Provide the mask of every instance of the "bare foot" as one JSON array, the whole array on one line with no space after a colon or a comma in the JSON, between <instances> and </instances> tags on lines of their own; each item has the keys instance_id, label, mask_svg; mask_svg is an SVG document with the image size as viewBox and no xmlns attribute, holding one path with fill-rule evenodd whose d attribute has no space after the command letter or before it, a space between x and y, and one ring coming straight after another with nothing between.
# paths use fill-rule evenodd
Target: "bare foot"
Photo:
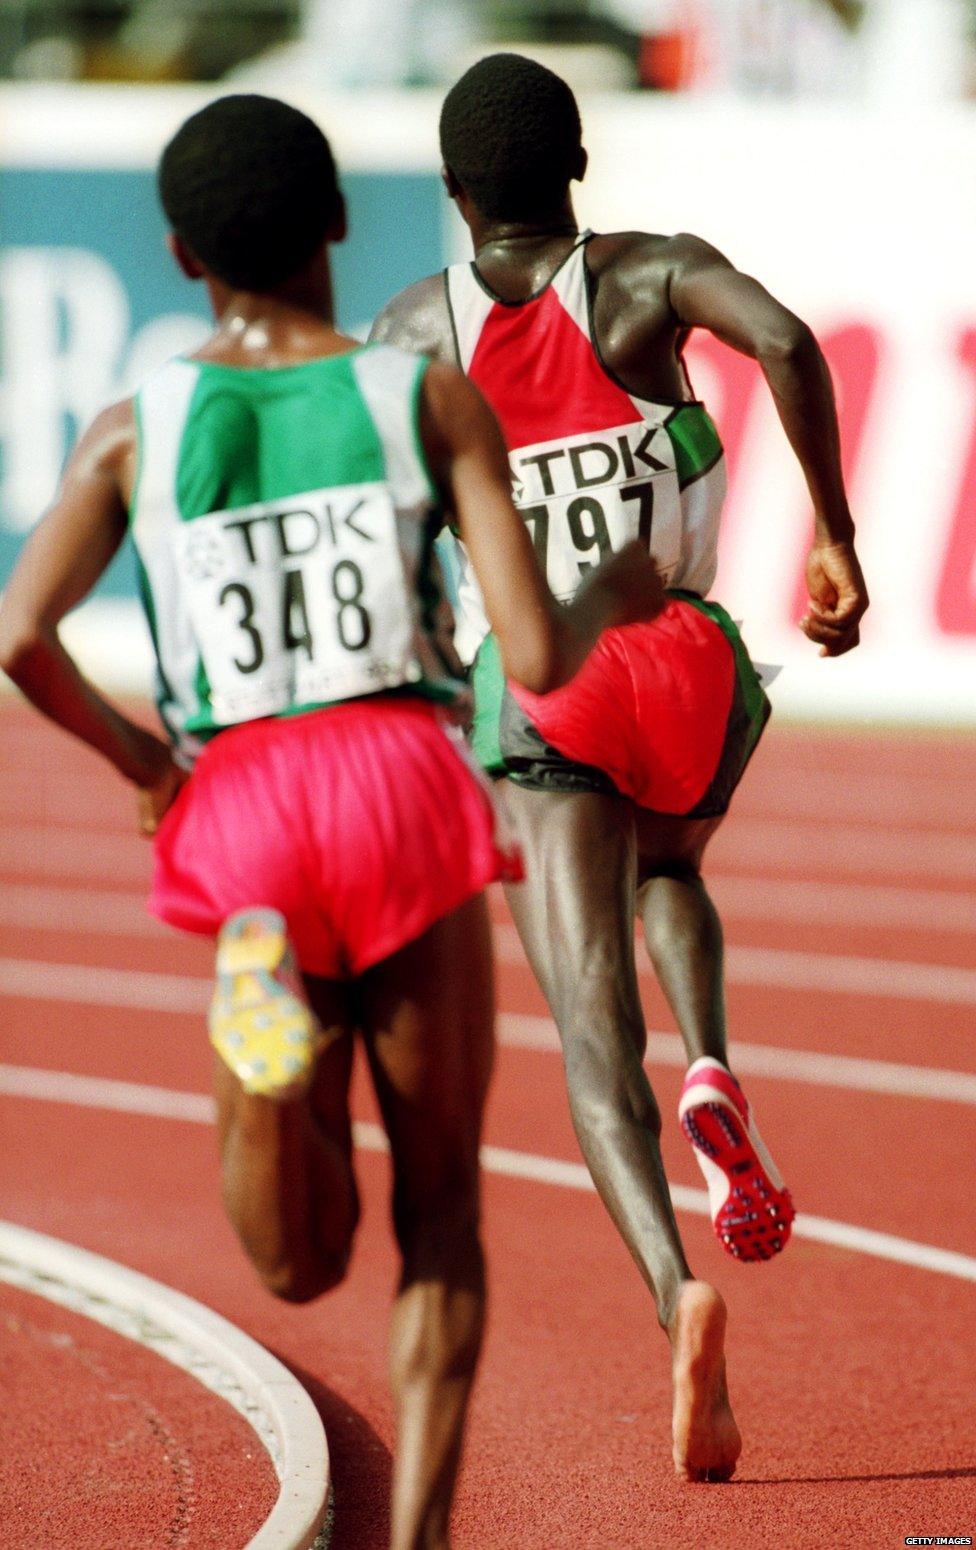
<instances>
[{"instance_id":1,"label":"bare foot","mask_svg":"<svg viewBox=\"0 0 976 1550\"><path fill-rule=\"evenodd\" d=\"M726 1307L719 1293L702 1281L683 1282L669 1333L672 1347L674 1396L673 1407L673 1455L676 1474L687 1481L726 1481L732 1477L741 1449L741 1437L730 1407L726 1383L724 1348Z\"/></svg>"}]
</instances>

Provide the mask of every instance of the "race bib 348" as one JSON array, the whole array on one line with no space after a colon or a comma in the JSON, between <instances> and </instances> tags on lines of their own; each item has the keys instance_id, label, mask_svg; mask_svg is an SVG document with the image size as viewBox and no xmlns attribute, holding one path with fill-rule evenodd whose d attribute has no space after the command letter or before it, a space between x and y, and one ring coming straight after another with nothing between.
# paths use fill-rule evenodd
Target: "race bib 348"
<instances>
[{"instance_id":1,"label":"race bib 348","mask_svg":"<svg viewBox=\"0 0 976 1550\"><path fill-rule=\"evenodd\" d=\"M175 533L177 563L185 600L209 685L214 720L225 725L277 713L299 705L350 698L419 679L422 671L414 656L413 616L390 492L383 483L373 483L320 490L200 517L183 524Z\"/></svg>"}]
</instances>

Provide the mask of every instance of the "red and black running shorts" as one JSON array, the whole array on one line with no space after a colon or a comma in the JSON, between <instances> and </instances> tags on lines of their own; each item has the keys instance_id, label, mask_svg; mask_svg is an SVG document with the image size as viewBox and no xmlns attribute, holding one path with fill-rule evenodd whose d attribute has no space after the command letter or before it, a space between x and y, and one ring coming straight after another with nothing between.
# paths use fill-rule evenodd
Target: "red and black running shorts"
<instances>
[{"instance_id":1,"label":"red and black running shorts","mask_svg":"<svg viewBox=\"0 0 976 1550\"><path fill-rule=\"evenodd\" d=\"M483 646L474 670L476 714L473 742L482 767L536 790L616 793L657 814L697 818L724 814L771 713L768 699L734 622L721 606L688 593L673 593L664 611L653 621L606 631L576 677L566 687L540 697L502 679L495 642L490 638Z\"/></svg>"}]
</instances>

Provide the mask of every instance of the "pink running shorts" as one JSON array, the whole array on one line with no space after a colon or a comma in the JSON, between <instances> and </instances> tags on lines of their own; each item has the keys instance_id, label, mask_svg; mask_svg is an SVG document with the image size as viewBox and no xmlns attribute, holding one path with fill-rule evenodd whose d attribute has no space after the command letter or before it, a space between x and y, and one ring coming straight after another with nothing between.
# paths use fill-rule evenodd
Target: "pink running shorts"
<instances>
[{"instance_id":1,"label":"pink running shorts","mask_svg":"<svg viewBox=\"0 0 976 1550\"><path fill-rule=\"evenodd\" d=\"M149 909L164 921L190 931L215 936L226 918L243 907L270 906L284 914L301 968L312 975L336 979L353 977L392 954L497 879L519 879L522 870L516 850L498 837L490 790L467 759L463 743L437 707L423 700L382 696L293 716L247 723L220 733L204 750L191 777L157 831Z\"/></svg>"}]
</instances>

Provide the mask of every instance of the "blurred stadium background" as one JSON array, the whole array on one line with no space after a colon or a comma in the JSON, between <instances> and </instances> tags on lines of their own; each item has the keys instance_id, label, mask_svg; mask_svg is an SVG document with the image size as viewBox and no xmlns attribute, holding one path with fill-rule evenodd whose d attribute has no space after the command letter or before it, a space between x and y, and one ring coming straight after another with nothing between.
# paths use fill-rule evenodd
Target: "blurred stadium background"
<instances>
[{"instance_id":1,"label":"blurred stadium background","mask_svg":"<svg viewBox=\"0 0 976 1550\"><path fill-rule=\"evenodd\" d=\"M810 716L967 722L976 715L976 252L976 3L954 0L492 0L3 0L0 18L0 578L49 497L77 428L164 357L195 342L203 329L203 292L180 279L164 250L151 173L162 143L184 115L209 95L246 86L286 95L314 113L334 140L351 208L351 238L336 258L341 323L359 333L395 289L465 253L461 232L438 184L437 112L444 85L477 54L504 46L534 52L565 74L580 92L592 168L577 198L580 220L596 228L690 229L710 238L811 322L824 342L837 379L851 492L874 599L862 651L840 664L820 665L796 633L809 511L769 399L752 365L709 340L691 343L695 387L713 408L728 446L732 480L717 593L743 618L754 654L787 665L776 692L779 709ZM72 623L72 639L93 669L144 684L149 661L126 556Z\"/></svg>"}]
</instances>

